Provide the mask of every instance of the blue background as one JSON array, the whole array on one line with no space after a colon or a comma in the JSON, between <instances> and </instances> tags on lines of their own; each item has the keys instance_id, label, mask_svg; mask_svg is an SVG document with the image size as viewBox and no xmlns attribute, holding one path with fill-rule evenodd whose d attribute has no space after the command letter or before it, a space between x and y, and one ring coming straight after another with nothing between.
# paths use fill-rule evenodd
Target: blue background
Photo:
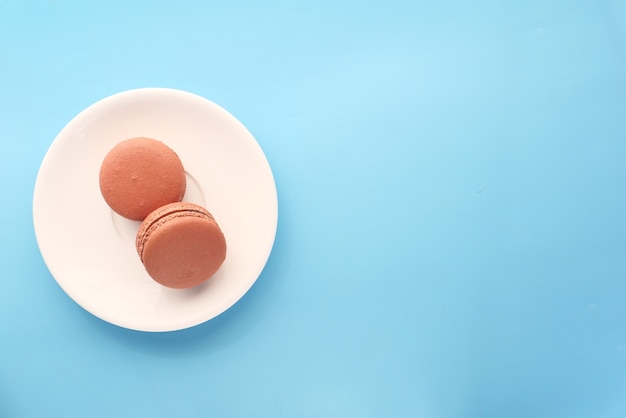
<instances>
[{"instance_id":1,"label":"blue background","mask_svg":"<svg viewBox=\"0 0 626 418\"><path fill-rule=\"evenodd\" d=\"M3 191L0 312L0 417L383 417L484 418L624 417L626 410L626 4L623 0L427 1L214 2L38 1L0 0L0 186ZM196 93L220 104L242 121L259 141L273 169L279 196L279 224L273 253L255 286L237 305L213 321L175 333L149 334L122 329L96 319L68 298L49 274L39 253L32 226L32 194L37 171L49 145L65 124L85 107L113 93L140 87L172 87Z\"/></svg>"}]
</instances>

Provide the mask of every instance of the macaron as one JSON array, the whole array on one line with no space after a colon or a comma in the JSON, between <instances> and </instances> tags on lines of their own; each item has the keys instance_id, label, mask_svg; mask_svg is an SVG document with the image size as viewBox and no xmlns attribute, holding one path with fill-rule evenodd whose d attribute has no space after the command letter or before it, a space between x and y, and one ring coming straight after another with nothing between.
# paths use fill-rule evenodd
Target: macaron
<instances>
[{"instance_id":1,"label":"macaron","mask_svg":"<svg viewBox=\"0 0 626 418\"><path fill-rule=\"evenodd\" d=\"M151 138L138 137L122 141L110 150L103 160L99 175L99 183L102 196L111 209L120 215L131 220L142 221L149 214L158 208L169 203L182 201L186 188L186 177L182 162L176 153L169 147L162 142Z\"/></svg>"},{"instance_id":2,"label":"macaron","mask_svg":"<svg viewBox=\"0 0 626 418\"><path fill-rule=\"evenodd\" d=\"M150 277L163 286L179 289L190 288L198 285L204 282L214 275L222 265L226 257L227 248L224 234L210 212L202 206L187 202L179 202L166 205L154 211L146 217L139 228L136 239L136 248L140 259Z\"/></svg>"}]
</instances>

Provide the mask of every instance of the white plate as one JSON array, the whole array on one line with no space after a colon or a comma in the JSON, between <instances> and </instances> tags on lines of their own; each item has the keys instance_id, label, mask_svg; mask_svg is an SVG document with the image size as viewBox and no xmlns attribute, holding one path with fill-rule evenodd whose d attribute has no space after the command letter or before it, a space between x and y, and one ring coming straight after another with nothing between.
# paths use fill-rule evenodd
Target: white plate
<instances>
[{"instance_id":1,"label":"white plate","mask_svg":"<svg viewBox=\"0 0 626 418\"><path fill-rule=\"evenodd\" d=\"M144 331L167 331L183 329L205 322L228 309L246 293L261 273L273 246L277 224L277 195L271 169L261 148L244 126L224 109L204 98L179 90L150 88L127 91L101 100L77 115L59 134L50 147L41 165L34 191L33 205L34 227L39 247L48 268L62 289L82 307L101 319L125 328ZM215 217L227 238L228 256L218 273L203 285L188 290L173 290L158 285L147 275L135 251L134 239L139 223L120 218L110 210L100 194L98 178L101 163L107 152L121 140L139 136L151 137L163 141L179 155L187 172L188 188L184 200L204 205Z\"/></svg>"}]
</instances>

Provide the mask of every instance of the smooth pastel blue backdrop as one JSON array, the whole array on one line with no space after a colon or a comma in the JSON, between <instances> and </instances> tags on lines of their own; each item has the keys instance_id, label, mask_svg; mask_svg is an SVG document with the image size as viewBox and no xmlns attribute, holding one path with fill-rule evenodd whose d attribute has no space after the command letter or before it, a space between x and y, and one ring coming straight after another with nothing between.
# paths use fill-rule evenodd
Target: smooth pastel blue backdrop
<instances>
[{"instance_id":1,"label":"smooth pastel blue backdrop","mask_svg":"<svg viewBox=\"0 0 626 418\"><path fill-rule=\"evenodd\" d=\"M617 418L626 416L626 5L621 0L437 1L202 2L198 1L36 1L0 0L0 186L3 192L0 317L0 417L256 417ZM48 272L39 253L32 226L32 193L39 165L56 134L77 113L99 99L127 89L153 86L188 90L217 102L239 118L260 142L273 169L279 194L279 225L273 254L254 288L231 310L201 326L175 333L149 334L121 329L92 317L65 295Z\"/></svg>"}]
</instances>

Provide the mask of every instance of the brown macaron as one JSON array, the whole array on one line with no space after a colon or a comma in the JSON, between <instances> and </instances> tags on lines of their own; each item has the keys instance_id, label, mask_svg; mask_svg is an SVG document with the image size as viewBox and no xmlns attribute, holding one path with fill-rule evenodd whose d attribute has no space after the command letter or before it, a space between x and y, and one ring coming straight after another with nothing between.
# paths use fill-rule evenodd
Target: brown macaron
<instances>
[{"instance_id":1,"label":"brown macaron","mask_svg":"<svg viewBox=\"0 0 626 418\"><path fill-rule=\"evenodd\" d=\"M124 140L111 149L104 159L100 170L99 179L100 189L104 199L111 209L120 215L131 220L142 221L151 212L164 205L182 200L186 187L186 176L181 160L175 152L162 142L149 138L140 137Z\"/></svg>"},{"instance_id":2,"label":"brown macaron","mask_svg":"<svg viewBox=\"0 0 626 418\"><path fill-rule=\"evenodd\" d=\"M204 282L214 275L223 263L226 257L226 242L223 233L211 214L204 208L196 204L185 202L179 202L166 205L149 214L140 226L136 239L136 246L140 259L149 275L157 282L166 287L180 289L193 287Z\"/></svg>"}]
</instances>

